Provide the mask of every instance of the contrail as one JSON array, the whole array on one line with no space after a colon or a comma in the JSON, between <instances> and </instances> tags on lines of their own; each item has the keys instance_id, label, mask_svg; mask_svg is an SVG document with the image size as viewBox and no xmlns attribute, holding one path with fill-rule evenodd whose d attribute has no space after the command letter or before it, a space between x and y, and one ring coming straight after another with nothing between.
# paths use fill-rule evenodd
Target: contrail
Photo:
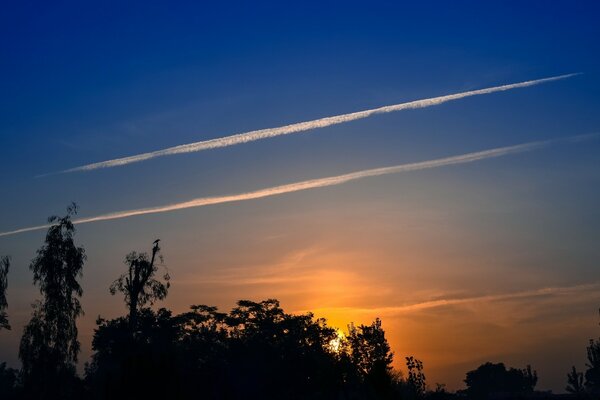
<instances>
[{"instance_id":1,"label":"contrail","mask_svg":"<svg viewBox=\"0 0 600 400\"><path fill-rule=\"evenodd\" d=\"M109 213L93 217L80 218L73 221L75 224L79 224L125 218L140 215L160 213L196 207L256 199L311 189L337 185L368 177L428 169L451 165L468 163L491 158L533 150L560 141L571 141L576 142L599 136L597 133L571 137L532 142L459 155L450 157L386 167L364 170L336 176L303 181L239 194L213 197L205 197L167 205ZM0 237L26 232L44 229L51 225L48 224L8 231L0 233Z\"/></svg>"},{"instance_id":2,"label":"contrail","mask_svg":"<svg viewBox=\"0 0 600 400\"><path fill-rule=\"evenodd\" d=\"M542 83L565 79L581 73L571 73L563 75L487 88L419 100L367 110L323 118L272 128L250 131L229 136L186 144L155 151L80 166L58 172L65 173L84 171L121 166L147 160L158 157L194 152L223 147L284 135L302 132L366 118L374 115L410 109L424 108L463 98L537 85Z\"/></svg>"}]
</instances>

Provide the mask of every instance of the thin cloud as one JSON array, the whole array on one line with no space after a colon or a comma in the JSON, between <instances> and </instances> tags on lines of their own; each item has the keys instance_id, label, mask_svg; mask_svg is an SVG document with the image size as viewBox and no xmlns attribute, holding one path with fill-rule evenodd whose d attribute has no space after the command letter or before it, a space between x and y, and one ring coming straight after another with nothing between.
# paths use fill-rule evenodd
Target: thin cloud
<instances>
[{"instance_id":1,"label":"thin cloud","mask_svg":"<svg viewBox=\"0 0 600 400\"><path fill-rule=\"evenodd\" d=\"M126 218L141 215L160 213L210 205L250 200L306 190L337 185L364 178L376 176L421 170L466 163L518 153L529 151L543 147L553 143L569 141L576 142L596 137L597 133L571 137L532 142L459 155L444 158L380 168L371 169L330 177L309 180L267 188L245 193L231 195L199 198L183 202L154 207L115 212L92 217L81 218L72 221L76 224L80 224ZM11 231L1 232L0 237L44 229L51 225L47 224L31 227L23 228Z\"/></svg>"},{"instance_id":2,"label":"thin cloud","mask_svg":"<svg viewBox=\"0 0 600 400\"><path fill-rule=\"evenodd\" d=\"M561 287L549 287L524 291L458 298L439 299L399 306L391 306L370 308L348 307L329 307L313 310L314 312L335 311L346 311L354 313L385 315L393 315L405 313L410 313L440 307L506 301L552 296L561 296L596 291L600 288L600 283L593 283L581 285Z\"/></svg>"},{"instance_id":3,"label":"thin cloud","mask_svg":"<svg viewBox=\"0 0 600 400\"><path fill-rule=\"evenodd\" d=\"M97 169L116 167L164 156L195 152L211 149L230 146L283 135L292 134L366 118L374 115L410 109L424 108L463 98L526 87L568 78L580 73L572 73L563 75L482 89L418 100L394 105L334 116L272 128L251 131L224 137L182 145L136 155L99 162L76 167L58 172L63 173L89 171Z\"/></svg>"}]
</instances>

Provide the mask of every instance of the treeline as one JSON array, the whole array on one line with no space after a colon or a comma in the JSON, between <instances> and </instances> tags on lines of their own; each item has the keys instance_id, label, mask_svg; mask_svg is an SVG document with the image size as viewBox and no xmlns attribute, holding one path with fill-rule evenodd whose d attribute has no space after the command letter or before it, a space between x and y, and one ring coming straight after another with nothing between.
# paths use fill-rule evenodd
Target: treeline
<instances>
[{"instance_id":1,"label":"treeline","mask_svg":"<svg viewBox=\"0 0 600 400\"><path fill-rule=\"evenodd\" d=\"M154 311L150 306L168 296L170 276L163 265L159 240L154 241L150 254L132 252L125 257L125 271L109 287L110 294L123 296L128 315L110 320L98 318L92 342L93 356L80 377L76 370L80 348L76 320L83 312L80 302L83 292L79 283L86 258L84 249L73 241L75 231L71 218L77 211L73 204L64 217L51 217L45 240L30 265L34 283L40 290L41 298L34 303L31 319L24 329L19 348L20 371L0 363L0 399L49 399L358 399L543 398L543 394L535 392L537 373L528 366L524 369L507 368L502 364L487 363L466 374L466 389L452 394L439 384L432 389L427 384L422 361L406 356L407 376L392 369L393 356L379 318L369 325L349 326L345 335L314 314L295 315L286 313L275 298L258 302L242 300L227 314L214 307L194 304L187 313L177 314L163 308ZM600 391L600 341L591 341L588 347L588 368L584 374L573 368L568 375L568 389L577 398L597 398ZM10 259L4 256L0 261L0 329L10 329L7 313L6 289Z\"/></svg>"}]
</instances>

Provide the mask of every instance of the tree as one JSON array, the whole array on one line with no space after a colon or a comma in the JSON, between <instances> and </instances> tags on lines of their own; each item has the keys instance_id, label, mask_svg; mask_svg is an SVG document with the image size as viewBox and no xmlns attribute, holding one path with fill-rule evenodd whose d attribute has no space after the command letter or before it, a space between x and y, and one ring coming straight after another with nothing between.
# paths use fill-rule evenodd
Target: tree
<instances>
[{"instance_id":1,"label":"tree","mask_svg":"<svg viewBox=\"0 0 600 400\"><path fill-rule=\"evenodd\" d=\"M577 371L574 365L571 371L567 376L567 386L565 389L567 392L575 394L582 394L585 390L583 373Z\"/></svg>"},{"instance_id":2,"label":"tree","mask_svg":"<svg viewBox=\"0 0 600 400\"><path fill-rule=\"evenodd\" d=\"M370 326L362 325L355 327L352 323L349 327L348 341L351 349L351 358L352 362L362 376L365 382L381 397L386 397L390 395L392 384L391 364L393 360L393 354L385 336L385 332L382 327L381 321L378 317Z\"/></svg>"},{"instance_id":3,"label":"tree","mask_svg":"<svg viewBox=\"0 0 600 400\"><path fill-rule=\"evenodd\" d=\"M138 314L136 334L132 336L127 316L111 320L98 319L92 343L94 353L90 362L85 369L86 383L89 389L88 397L92 399L159 399L182 398L180 388L184 383L178 380L182 375L182 366L179 360L177 346L179 342L178 329L170 311L161 308L157 312L145 307ZM198 377L190 375L190 381L194 382Z\"/></svg>"},{"instance_id":4,"label":"tree","mask_svg":"<svg viewBox=\"0 0 600 400\"><path fill-rule=\"evenodd\" d=\"M409 391L411 392L412 396L416 398L420 398L424 397L426 390L426 378L423 372L423 362L411 356L406 358L406 363L408 371L408 377L407 382Z\"/></svg>"},{"instance_id":5,"label":"tree","mask_svg":"<svg viewBox=\"0 0 600 400\"><path fill-rule=\"evenodd\" d=\"M10 326L8 320L7 313L4 311L8 305L6 297L6 292L8 283L7 278L8 273L10 265L10 257L6 256L0 258L0 329L6 329L10 330Z\"/></svg>"},{"instance_id":6,"label":"tree","mask_svg":"<svg viewBox=\"0 0 600 400\"><path fill-rule=\"evenodd\" d=\"M533 391L538 379L536 371L532 371L530 366L523 370L512 368L507 370L503 363L494 364L489 362L480 366L475 370L469 371L466 376L465 382L467 386L466 392L469 398L474 399L485 399L493 393L508 393L515 394L531 392Z\"/></svg>"},{"instance_id":7,"label":"tree","mask_svg":"<svg viewBox=\"0 0 600 400\"><path fill-rule=\"evenodd\" d=\"M336 330L326 325L325 319L314 319L312 314L292 315L285 313L276 299L270 299L260 302L241 300L225 319L229 329L228 352L228 370L237 377L229 386L233 393L233 398L315 398L318 392L320 398L334 398L343 378L336 364L338 360L330 345L331 341L337 338Z\"/></svg>"},{"instance_id":8,"label":"tree","mask_svg":"<svg viewBox=\"0 0 600 400\"><path fill-rule=\"evenodd\" d=\"M151 305L156 301L166 298L170 286L169 282L170 278L168 272L163 275L164 283L154 278L157 271L156 261L157 257L162 263L163 259L160 253L159 240L156 240L153 245L151 257L149 259L147 253L140 253L132 252L127 255L124 262L128 267L128 271L115 280L109 289L113 296L118 291L124 294L125 302L129 310L129 324L132 331L136 330L137 322L137 317L141 309L147 304Z\"/></svg>"},{"instance_id":9,"label":"tree","mask_svg":"<svg viewBox=\"0 0 600 400\"><path fill-rule=\"evenodd\" d=\"M83 312L79 299L83 292L77 279L81 277L84 263L86 258L84 249L75 245L73 237L75 230L71 217L77 213L76 204L67 207L67 215L63 217L50 217L48 221L52 224L47 232L44 245L37 251L37 255L30 264L30 268L33 272L33 283L38 286L43 299L35 303L32 318L26 326L20 343L19 356L22 362L22 374L25 390L29 392L29 396L42 399L65 398L72 396L70 389L74 387L75 373L75 365L80 348L76 320Z\"/></svg>"},{"instance_id":10,"label":"tree","mask_svg":"<svg viewBox=\"0 0 600 400\"><path fill-rule=\"evenodd\" d=\"M527 365L525 369L519 370L515 370L521 373L522 378L521 379L521 385L522 391L527 392L532 392L537 384L538 380L537 371L531 369L531 365ZM514 369L512 367L510 371L511 373Z\"/></svg>"},{"instance_id":11,"label":"tree","mask_svg":"<svg viewBox=\"0 0 600 400\"><path fill-rule=\"evenodd\" d=\"M356 328L352 323L349 327L349 333L348 338L351 348L354 363L362 373L366 376L372 373L379 368L386 370L391 369L390 365L393 360L393 355L390 350L390 347L385 336L385 332L382 328L381 321L378 317L370 326L361 325Z\"/></svg>"},{"instance_id":12,"label":"tree","mask_svg":"<svg viewBox=\"0 0 600 400\"><path fill-rule=\"evenodd\" d=\"M127 316L108 321L100 319L94 335L92 361L86 368L86 379L92 399L162 399L166 398L183 399L200 397L208 399L270 398L319 399L339 398L340 388L346 383L341 360L331 349L330 343L337 335L336 330L328 326L324 319L315 319L312 314L294 315L284 313L277 300L271 299L260 302L243 300L228 314L218 312L217 308L203 305L192 306L191 311L173 317L169 311L161 309L156 312L146 307L138 313L138 327L135 335L131 335Z\"/></svg>"},{"instance_id":13,"label":"tree","mask_svg":"<svg viewBox=\"0 0 600 400\"><path fill-rule=\"evenodd\" d=\"M8 368L4 362L0 364L0 392L3 400L7 400L16 399L17 391L18 371L12 368Z\"/></svg>"},{"instance_id":14,"label":"tree","mask_svg":"<svg viewBox=\"0 0 600 400\"><path fill-rule=\"evenodd\" d=\"M585 373L585 385L588 390L593 393L600 393L600 340L595 340L591 339L587 348L587 356L588 362L586 365L588 369Z\"/></svg>"}]
</instances>

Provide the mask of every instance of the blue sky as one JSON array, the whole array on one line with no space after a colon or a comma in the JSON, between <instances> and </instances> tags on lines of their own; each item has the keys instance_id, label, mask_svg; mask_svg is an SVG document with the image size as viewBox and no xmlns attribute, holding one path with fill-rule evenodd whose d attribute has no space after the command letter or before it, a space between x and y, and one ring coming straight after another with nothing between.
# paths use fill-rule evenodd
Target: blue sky
<instances>
[{"instance_id":1,"label":"blue sky","mask_svg":"<svg viewBox=\"0 0 600 400\"><path fill-rule=\"evenodd\" d=\"M83 216L239 192L364 169L425 160L531 141L600 131L600 46L599 5L595 2L425 2L405 4L398 2L281 3L169 4L158 2L130 3L61 3L23 2L4 5L0 20L0 178L3 185L0 232L43 223L48 215L62 212L70 200L78 202ZM84 276L86 317L81 321L84 353L96 314L114 316L122 312L118 299L108 297L107 286L119 273L122 258L130 250L144 250L157 236L163 239L165 255L175 281L167 306L180 311L197 302L229 307L239 298L279 297L286 309L331 308L322 312L340 324L372 315L334 313L338 307L389 307L451 296L463 297L583 285L600 281L599 262L600 139L580 144L562 144L534 152L407 175L380 177L340 186L267 199L81 226L78 234L90 257ZM548 304L537 298L518 308L531 310L517 319L505 303L490 305L492 312L506 317L498 326L482 319L483 310L453 309L456 337L493 328L511 340L487 353L456 339L451 353L439 355L435 325L425 314L405 319L388 315L388 332L398 356L420 352L433 377L459 388L463 372L490 358L521 364L537 361L542 386L561 390L570 364L582 365L586 338L597 335L597 297L587 294L562 298L552 315L542 311ZM158 159L119 168L35 178L39 174L201 140L440 95L569 73L582 72L580 76L537 86L466 99L425 109L404 111L317 130L220 149ZM14 347L35 295L27 265L44 236L40 231L0 239L0 253L13 255L9 297L14 332L0 336L0 359L17 360ZM242 285L231 277L277 276L277 285ZM303 273L329 281L313 294ZM534 345L517 336L552 331ZM335 288L341 282L357 289L353 298ZM555 342L570 339L574 345L555 351ZM574 334L560 331L561 323L580 328ZM457 357L469 352L482 352L481 357ZM291 275L294 285L280 284ZM376 291L363 293L360 284ZM299 291L298 280L308 287Z\"/></svg>"}]
</instances>

